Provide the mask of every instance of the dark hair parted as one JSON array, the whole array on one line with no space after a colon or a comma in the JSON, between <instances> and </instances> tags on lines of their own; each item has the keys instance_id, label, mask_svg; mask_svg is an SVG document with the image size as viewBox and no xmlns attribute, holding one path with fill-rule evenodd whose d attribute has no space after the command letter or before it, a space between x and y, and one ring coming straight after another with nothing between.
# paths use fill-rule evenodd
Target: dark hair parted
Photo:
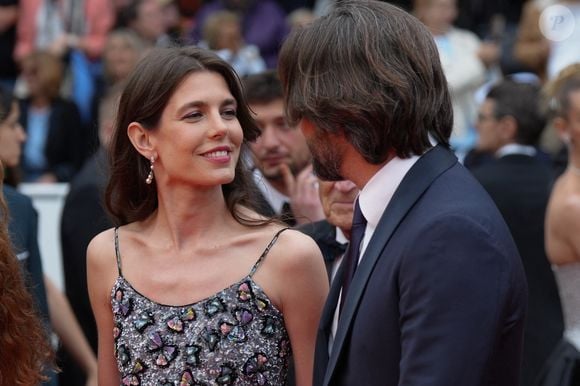
<instances>
[{"instance_id":1,"label":"dark hair parted","mask_svg":"<svg viewBox=\"0 0 580 386\"><path fill-rule=\"evenodd\" d=\"M522 83L511 80L507 80L494 85L489 91L486 98L494 102L494 116L497 120L507 116L511 117L517 122L516 142L523 145L536 145L546 124L546 117L540 106L540 87L529 83Z\"/></svg>"},{"instance_id":2,"label":"dark hair parted","mask_svg":"<svg viewBox=\"0 0 580 386\"><path fill-rule=\"evenodd\" d=\"M283 94L282 85L276 71L272 70L269 70L264 72L250 75L243 78L243 82L247 101L251 104L267 104L278 99L283 99Z\"/></svg>"},{"instance_id":3,"label":"dark hair parted","mask_svg":"<svg viewBox=\"0 0 580 386\"><path fill-rule=\"evenodd\" d=\"M417 19L399 8L386 3L360 0L340 2L333 11L304 27L293 30L281 49L279 64L279 72L285 94L289 123L294 124L305 117L322 131L336 133L342 130L350 142L368 162L376 164L384 162L392 150L401 158L414 154L421 154L430 147L429 134L438 142L447 146L452 127L453 116L450 96L438 53L431 34Z\"/></svg>"},{"instance_id":4,"label":"dark hair parted","mask_svg":"<svg viewBox=\"0 0 580 386\"><path fill-rule=\"evenodd\" d=\"M140 61L130 77L121 96L110 151L110 176L105 195L105 203L109 212L120 225L135 221L143 220L156 210L158 205L155 181L149 186L144 182L149 171L149 161L134 148L127 135L127 128L131 122L139 122L146 130L157 130L162 113L176 89L187 76L196 72L207 71L217 73L224 78L232 95L237 102L237 116L243 131L244 138L239 160L236 166L234 180L222 187L229 210L238 221L248 224L253 222L243 218L237 209L238 205L253 207L253 186L248 166L245 161L248 150L247 142L255 140L260 132L255 123L245 101L240 80L232 68L224 61L210 51L195 47L172 48L156 48Z\"/></svg>"}]
</instances>

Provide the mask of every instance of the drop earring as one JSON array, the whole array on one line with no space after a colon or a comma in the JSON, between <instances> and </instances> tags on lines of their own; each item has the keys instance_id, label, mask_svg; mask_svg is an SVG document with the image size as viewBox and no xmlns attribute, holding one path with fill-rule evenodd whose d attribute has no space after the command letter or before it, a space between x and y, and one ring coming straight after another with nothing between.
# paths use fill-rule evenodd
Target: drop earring
<instances>
[{"instance_id":1,"label":"drop earring","mask_svg":"<svg viewBox=\"0 0 580 386\"><path fill-rule=\"evenodd\" d=\"M148 184L151 184L154 178L154 172L153 174L154 168L155 157L153 156L151 156L150 161L150 170L148 175L145 181L147 185Z\"/></svg>"}]
</instances>

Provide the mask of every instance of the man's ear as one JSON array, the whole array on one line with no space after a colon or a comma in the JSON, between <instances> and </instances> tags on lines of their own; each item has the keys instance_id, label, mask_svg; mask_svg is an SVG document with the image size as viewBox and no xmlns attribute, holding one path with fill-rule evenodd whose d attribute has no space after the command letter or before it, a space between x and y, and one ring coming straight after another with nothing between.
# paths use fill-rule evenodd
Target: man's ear
<instances>
[{"instance_id":1,"label":"man's ear","mask_svg":"<svg viewBox=\"0 0 580 386\"><path fill-rule=\"evenodd\" d=\"M516 119L512 116L508 115L500 118L501 129L500 134L502 142L507 144L508 143L515 142L517 135L518 125Z\"/></svg>"},{"instance_id":2,"label":"man's ear","mask_svg":"<svg viewBox=\"0 0 580 386\"><path fill-rule=\"evenodd\" d=\"M149 159L154 155L155 151L150 131L145 129L140 123L136 122L131 122L128 127L127 133L131 142L135 148L140 154Z\"/></svg>"}]
</instances>

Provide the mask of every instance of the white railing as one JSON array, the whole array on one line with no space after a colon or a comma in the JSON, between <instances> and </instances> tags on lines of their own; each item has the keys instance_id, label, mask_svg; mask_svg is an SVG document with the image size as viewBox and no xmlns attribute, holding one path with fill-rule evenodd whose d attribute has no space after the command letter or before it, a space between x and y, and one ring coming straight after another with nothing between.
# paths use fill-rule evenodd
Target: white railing
<instances>
[{"instance_id":1,"label":"white railing","mask_svg":"<svg viewBox=\"0 0 580 386\"><path fill-rule=\"evenodd\" d=\"M20 191L31 198L39 216L39 220L38 237L44 272L47 275L53 280L60 289L64 289L64 284L60 235L60 225L62 210L65 198L69 188L68 184L64 183L45 184L35 183L23 183L18 186Z\"/></svg>"}]
</instances>

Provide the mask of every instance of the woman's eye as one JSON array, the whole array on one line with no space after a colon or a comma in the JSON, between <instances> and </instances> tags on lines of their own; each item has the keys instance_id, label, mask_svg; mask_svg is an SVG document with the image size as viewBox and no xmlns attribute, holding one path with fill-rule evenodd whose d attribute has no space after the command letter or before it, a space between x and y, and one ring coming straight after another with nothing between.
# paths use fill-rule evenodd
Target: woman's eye
<instances>
[{"instance_id":1,"label":"woman's eye","mask_svg":"<svg viewBox=\"0 0 580 386\"><path fill-rule=\"evenodd\" d=\"M227 109L222 112L222 115L226 116L224 117L228 117L232 118L237 116L237 113L235 109Z\"/></svg>"},{"instance_id":2,"label":"woman's eye","mask_svg":"<svg viewBox=\"0 0 580 386\"><path fill-rule=\"evenodd\" d=\"M198 119L202 117L202 114L199 112L193 112L189 114L188 114L183 118L192 120L197 119Z\"/></svg>"}]
</instances>

